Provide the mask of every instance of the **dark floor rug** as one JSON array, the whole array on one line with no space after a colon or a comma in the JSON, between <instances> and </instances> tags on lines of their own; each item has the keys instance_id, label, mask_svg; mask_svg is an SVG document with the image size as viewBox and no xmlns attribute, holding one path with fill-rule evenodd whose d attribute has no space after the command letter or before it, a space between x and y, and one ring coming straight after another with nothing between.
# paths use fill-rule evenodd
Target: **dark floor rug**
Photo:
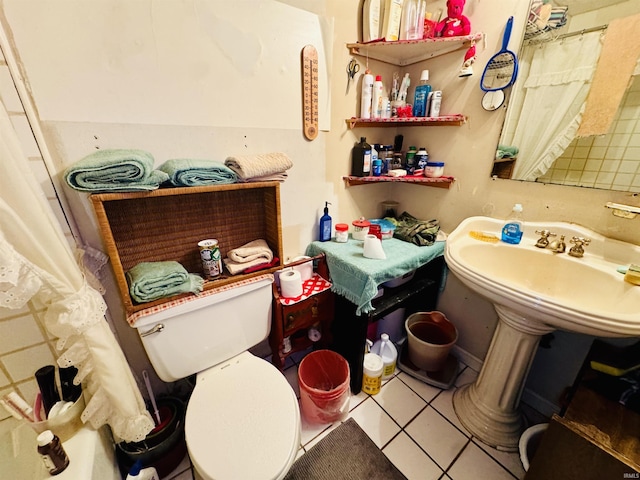
<instances>
[{"instance_id":1,"label":"dark floor rug","mask_svg":"<svg viewBox=\"0 0 640 480\"><path fill-rule=\"evenodd\" d=\"M406 480L405 476L393 465L376 445L359 426L356 421L350 418L330 433L295 462L283 480Z\"/></svg>"}]
</instances>

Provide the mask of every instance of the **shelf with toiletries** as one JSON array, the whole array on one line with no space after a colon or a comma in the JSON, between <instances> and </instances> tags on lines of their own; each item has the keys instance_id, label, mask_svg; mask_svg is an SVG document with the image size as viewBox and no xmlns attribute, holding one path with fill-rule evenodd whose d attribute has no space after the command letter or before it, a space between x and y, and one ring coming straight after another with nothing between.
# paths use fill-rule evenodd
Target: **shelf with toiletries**
<instances>
[{"instance_id":1,"label":"shelf with toiletries","mask_svg":"<svg viewBox=\"0 0 640 480\"><path fill-rule=\"evenodd\" d=\"M345 121L350 129L358 127L388 127L411 126L460 126L466 123L467 117L461 114L454 114L435 117L407 117L403 118L399 117L368 119L353 117Z\"/></svg>"},{"instance_id":2,"label":"shelf with toiletries","mask_svg":"<svg viewBox=\"0 0 640 480\"><path fill-rule=\"evenodd\" d=\"M141 262L155 262L174 261L180 263L189 272L202 275L202 263L198 243L206 239L216 239L223 259L231 249L239 247L257 239L264 239L275 258L282 259L283 252L280 203L280 182L274 181L227 184L211 186L164 188L148 192L107 193L93 194L91 198L106 251L110 258L119 291L128 316L145 309L158 306L193 294L181 294L138 304L131 297L127 280L127 272ZM225 271L217 277L204 281L204 291L232 284L266 273L272 273L282 267L279 259L278 264L265 269L232 275Z\"/></svg>"},{"instance_id":3,"label":"shelf with toiletries","mask_svg":"<svg viewBox=\"0 0 640 480\"><path fill-rule=\"evenodd\" d=\"M417 40L378 41L367 43L353 43L347 44L350 54L377 60L394 65L407 66L459 50L467 50L473 43L478 42L483 38L484 33L476 33L468 35L453 37L430 38Z\"/></svg>"},{"instance_id":4,"label":"shelf with toiletries","mask_svg":"<svg viewBox=\"0 0 640 480\"><path fill-rule=\"evenodd\" d=\"M356 176L344 176L343 179L347 187L359 185L365 185L369 184L390 182L397 183L409 183L418 185L442 188L449 189L455 178L448 176L433 178L420 175L413 175L409 176L396 177L388 176L366 176L362 177Z\"/></svg>"}]
</instances>

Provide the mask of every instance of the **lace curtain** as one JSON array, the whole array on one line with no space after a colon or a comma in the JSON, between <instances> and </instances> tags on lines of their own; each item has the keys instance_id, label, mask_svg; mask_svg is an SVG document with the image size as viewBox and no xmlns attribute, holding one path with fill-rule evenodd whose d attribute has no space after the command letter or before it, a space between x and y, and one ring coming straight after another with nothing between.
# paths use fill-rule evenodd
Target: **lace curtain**
<instances>
[{"instance_id":1,"label":"lace curtain","mask_svg":"<svg viewBox=\"0 0 640 480\"><path fill-rule=\"evenodd\" d=\"M0 307L14 309L22 308L29 300L35 300L46 307L45 322L47 330L58 339L57 348L61 353L57 361L61 367L74 366L79 369L75 382L82 382L87 405L82 415L83 422L88 422L95 428L108 424L117 440L141 441L154 426L126 360L104 316L106 305L100 293L89 285L75 260L74 255L43 193L32 174L4 106L0 102Z\"/></svg>"},{"instance_id":2,"label":"lace curtain","mask_svg":"<svg viewBox=\"0 0 640 480\"><path fill-rule=\"evenodd\" d=\"M519 152L512 179L535 181L539 176L543 175L574 139L581 120L589 87L602 47L601 32L593 32L573 37L537 45L529 45L524 48L520 59L521 91L514 91L504 130L513 134L502 139L502 144L518 147Z\"/></svg>"}]
</instances>

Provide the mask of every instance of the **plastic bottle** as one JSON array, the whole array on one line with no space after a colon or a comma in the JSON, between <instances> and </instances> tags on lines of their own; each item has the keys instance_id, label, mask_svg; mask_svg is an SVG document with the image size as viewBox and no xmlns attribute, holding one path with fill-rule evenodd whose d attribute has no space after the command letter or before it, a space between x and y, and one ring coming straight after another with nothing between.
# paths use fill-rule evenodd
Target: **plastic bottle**
<instances>
[{"instance_id":1,"label":"plastic bottle","mask_svg":"<svg viewBox=\"0 0 640 480\"><path fill-rule=\"evenodd\" d=\"M374 353L381 357L383 361L383 368L382 379L384 380L392 377L395 371L397 359L397 350L393 342L389 339L389 335L386 333L382 333L379 341L376 341L371 349L371 353Z\"/></svg>"},{"instance_id":2,"label":"plastic bottle","mask_svg":"<svg viewBox=\"0 0 640 480\"><path fill-rule=\"evenodd\" d=\"M139 460L137 460L130 469L128 474L125 480L161 480L155 468L151 467L142 468L142 462Z\"/></svg>"},{"instance_id":3,"label":"plastic bottle","mask_svg":"<svg viewBox=\"0 0 640 480\"><path fill-rule=\"evenodd\" d=\"M415 146L410 146L408 151L407 151L405 163L405 168L408 174L413 174L415 170L416 166L416 161L415 157L417 153L417 150Z\"/></svg>"},{"instance_id":4,"label":"plastic bottle","mask_svg":"<svg viewBox=\"0 0 640 480\"><path fill-rule=\"evenodd\" d=\"M382 4L383 0L365 0L363 7L363 12L362 16L363 22L363 42L369 42L381 38L381 34L383 6Z\"/></svg>"},{"instance_id":5,"label":"plastic bottle","mask_svg":"<svg viewBox=\"0 0 640 480\"><path fill-rule=\"evenodd\" d=\"M402 14L399 39L402 40L414 40L423 38L424 30L424 22L426 11L426 0L404 0L402 10Z\"/></svg>"},{"instance_id":6,"label":"plastic bottle","mask_svg":"<svg viewBox=\"0 0 640 480\"><path fill-rule=\"evenodd\" d=\"M385 41L397 41L399 37L399 33L402 14L402 6L403 0L385 0L384 9L384 17L382 35Z\"/></svg>"},{"instance_id":7,"label":"plastic bottle","mask_svg":"<svg viewBox=\"0 0 640 480\"><path fill-rule=\"evenodd\" d=\"M58 436L54 435L50 430L46 430L37 436L37 451L40 454L46 468L51 475L57 475L66 469L69 464L69 459Z\"/></svg>"},{"instance_id":8,"label":"plastic bottle","mask_svg":"<svg viewBox=\"0 0 640 480\"><path fill-rule=\"evenodd\" d=\"M381 159L380 160L384 161L384 159L382 153L382 146L379 144L374 144L372 145L371 146L371 158L372 172L373 170L373 166L376 161L376 160Z\"/></svg>"},{"instance_id":9,"label":"plastic bottle","mask_svg":"<svg viewBox=\"0 0 640 480\"><path fill-rule=\"evenodd\" d=\"M319 240L323 242L331 240L332 232L332 220L330 216L329 217L329 212L328 208L329 202L325 202L324 213L320 219L319 226Z\"/></svg>"},{"instance_id":10,"label":"plastic bottle","mask_svg":"<svg viewBox=\"0 0 640 480\"><path fill-rule=\"evenodd\" d=\"M372 172L373 176L379 176L382 174L383 162L383 161L378 158L376 160L372 161Z\"/></svg>"},{"instance_id":11,"label":"plastic bottle","mask_svg":"<svg viewBox=\"0 0 640 480\"><path fill-rule=\"evenodd\" d=\"M364 119L370 119L372 114L372 104L373 88L374 78L369 69L367 69L364 74L362 83L361 102L361 108L360 117Z\"/></svg>"},{"instance_id":12,"label":"plastic bottle","mask_svg":"<svg viewBox=\"0 0 640 480\"><path fill-rule=\"evenodd\" d=\"M415 89L413 109L413 117L425 117L427 114L427 107L429 95L433 87L427 83L429 79L429 70L423 70L421 74L420 83Z\"/></svg>"},{"instance_id":13,"label":"plastic bottle","mask_svg":"<svg viewBox=\"0 0 640 480\"><path fill-rule=\"evenodd\" d=\"M362 391L370 395L374 395L378 393L381 387L382 375L384 368L384 363L381 357L374 353L368 353L364 355L363 370L363 380Z\"/></svg>"},{"instance_id":14,"label":"plastic bottle","mask_svg":"<svg viewBox=\"0 0 640 480\"><path fill-rule=\"evenodd\" d=\"M429 117L437 117L440 115L440 111L442 96L442 91L437 91L432 92L432 96L429 108Z\"/></svg>"},{"instance_id":15,"label":"plastic bottle","mask_svg":"<svg viewBox=\"0 0 640 480\"><path fill-rule=\"evenodd\" d=\"M373 84L373 89L372 112L372 118L377 119L382 118L383 106L383 91L384 89L382 79L380 75L377 75L375 80Z\"/></svg>"},{"instance_id":16,"label":"plastic bottle","mask_svg":"<svg viewBox=\"0 0 640 480\"><path fill-rule=\"evenodd\" d=\"M501 238L503 242L514 244L519 244L523 234L523 225L522 214L523 208L521 204L515 204L510 215L507 220L502 229L502 233Z\"/></svg>"},{"instance_id":17,"label":"plastic bottle","mask_svg":"<svg viewBox=\"0 0 640 480\"><path fill-rule=\"evenodd\" d=\"M371 146L366 141L366 137L361 137L360 142L355 145L352 150L352 162L351 175L361 177L370 175L371 165L371 154L372 156Z\"/></svg>"},{"instance_id":18,"label":"plastic bottle","mask_svg":"<svg viewBox=\"0 0 640 480\"><path fill-rule=\"evenodd\" d=\"M423 172L427 165L428 161L428 153L425 147L420 147L415 156L416 162L416 170L422 170Z\"/></svg>"}]
</instances>

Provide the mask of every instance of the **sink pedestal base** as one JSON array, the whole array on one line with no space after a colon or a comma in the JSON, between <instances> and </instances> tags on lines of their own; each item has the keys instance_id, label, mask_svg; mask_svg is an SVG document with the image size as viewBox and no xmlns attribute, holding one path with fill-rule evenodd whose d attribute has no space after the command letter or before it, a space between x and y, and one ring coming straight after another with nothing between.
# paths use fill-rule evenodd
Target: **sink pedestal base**
<instances>
[{"instance_id":1,"label":"sink pedestal base","mask_svg":"<svg viewBox=\"0 0 640 480\"><path fill-rule=\"evenodd\" d=\"M469 432L483 442L497 449L507 451L518 451L519 438L524 428L523 420L519 407L520 400L525 381L530 368L541 336L556 329L534 320L527 319L500 305L494 305L500 318L481 371L475 383L464 386L455 391L453 397L453 406L460 421Z\"/></svg>"}]
</instances>

